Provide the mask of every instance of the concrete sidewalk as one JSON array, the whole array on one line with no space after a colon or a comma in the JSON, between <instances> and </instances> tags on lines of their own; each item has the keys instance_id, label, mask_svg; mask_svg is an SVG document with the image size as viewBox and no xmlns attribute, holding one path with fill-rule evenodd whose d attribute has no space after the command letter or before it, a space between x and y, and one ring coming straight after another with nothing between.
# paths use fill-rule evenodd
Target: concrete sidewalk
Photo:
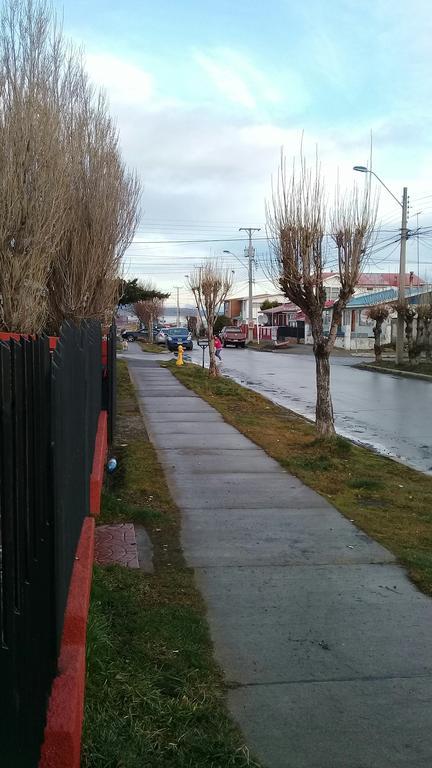
<instances>
[{"instance_id":1,"label":"concrete sidewalk","mask_svg":"<svg viewBox=\"0 0 432 768\"><path fill-rule=\"evenodd\" d=\"M416 590L389 553L346 520L327 501L287 473L262 450L221 419L220 415L154 361L131 356L129 366L150 437L155 444L172 492L183 514L182 544L187 562L195 568L197 582L206 602L216 657L229 683L229 708L241 727L247 744L266 768L428 768L432 767L432 601Z\"/></svg>"}]
</instances>

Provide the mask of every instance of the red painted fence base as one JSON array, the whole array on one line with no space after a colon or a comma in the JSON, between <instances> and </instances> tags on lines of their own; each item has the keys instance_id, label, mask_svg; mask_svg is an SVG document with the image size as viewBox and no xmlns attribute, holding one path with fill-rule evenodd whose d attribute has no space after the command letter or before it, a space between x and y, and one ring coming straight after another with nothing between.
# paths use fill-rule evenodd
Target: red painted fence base
<instances>
[{"instance_id":1,"label":"red painted fence base","mask_svg":"<svg viewBox=\"0 0 432 768\"><path fill-rule=\"evenodd\" d=\"M66 611L59 662L59 673L53 684L48 710L44 742L42 747L39 768L79 768L86 668L85 663L86 633L92 575L94 552L94 537L95 523L93 518L89 517L84 520L72 575Z\"/></svg>"},{"instance_id":2,"label":"red painted fence base","mask_svg":"<svg viewBox=\"0 0 432 768\"><path fill-rule=\"evenodd\" d=\"M101 411L99 417L98 425L95 443L93 466L90 481L90 513L93 515L100 515L100 504L107 450L107 411Z\"/></svg>"}]
</instances>

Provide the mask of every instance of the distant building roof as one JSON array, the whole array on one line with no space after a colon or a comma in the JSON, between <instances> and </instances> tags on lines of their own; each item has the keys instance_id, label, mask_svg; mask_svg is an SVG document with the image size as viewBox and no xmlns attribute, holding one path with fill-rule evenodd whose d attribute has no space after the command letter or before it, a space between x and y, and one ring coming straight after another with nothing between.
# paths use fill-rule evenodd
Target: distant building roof
<instances>
[{"instance_id":1,"label":"distant building roof","mask_svg":"<svg viewBox=\"0 0 432 768\"><path fill-rule=\"evenodd\" d=\"M362 286L391 287L399 287L399 272L389 273L384 273L364 272L359 277L357 285ZM425 285L425 281L413 273L405 273L405 286L408 287L411 285L415 287ZM322 276L324 281L332 277L339 277L339 272L324 272Z\"/></svg>"},{"instance_id":2,"label":"distant building roof","mask_svg":"<svg viewBox=\"0 0 432 768\"><path fill-rule=\"evenodd\" d=\"M355 296L347 303L347 308L356 308L391 302L396 300L398 296L398 288L389 288L379 291L366 293ZM431 292L431 287L427 285L423 283L420 287L407 288L405 292L406 298L414 297L420 295Z\"/></svg>"}]
</instances>

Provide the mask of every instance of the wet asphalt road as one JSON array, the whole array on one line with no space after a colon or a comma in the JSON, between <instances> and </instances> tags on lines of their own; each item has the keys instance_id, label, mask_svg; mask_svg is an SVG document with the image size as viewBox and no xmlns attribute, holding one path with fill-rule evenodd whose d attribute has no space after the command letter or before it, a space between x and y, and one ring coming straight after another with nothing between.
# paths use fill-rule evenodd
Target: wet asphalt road
<instances>
[{"instance_id":1,"label":"wet asphalt road","mask_svg":"<svg viewBox=\"0 0 432 768\"><path fill-rule=\"evenodd\" d=\"M419 470L432 474L432 383L424 381L359 370L352 367L360 358L334 357L332 361L332 392L336 426L338 433L372 447L380 452L400 460ZM222 372L242 384L263 394L273 401L314 420L315 398L315 368L313 354L294 354L266 353L230 348L222 350ZM201 350L195 349L192 355L195 362L202 359Z\"/></svg>"}]
</instances>

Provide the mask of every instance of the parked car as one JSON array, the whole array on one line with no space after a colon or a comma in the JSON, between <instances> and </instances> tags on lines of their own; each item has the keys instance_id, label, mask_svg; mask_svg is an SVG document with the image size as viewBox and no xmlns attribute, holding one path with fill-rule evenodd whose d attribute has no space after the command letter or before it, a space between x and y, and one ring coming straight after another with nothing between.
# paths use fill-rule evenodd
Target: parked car
<instances>
[{"instance_id":1,"label":"parked car","mask_svg":"<svg viewBox=\"0 0 432 768\"><path fill-rule=\"evenodd\" d=\"M192 334L188 330L187 328L170 328L165 330L166 336L166 343L168 350L173 351L177 351L179 344L181 344L185 350L192 350L193 348Z\"/></svg>"},{"instance_id":2,"label":"parked car","mask_svg":"<svg viewBox=\"0 0 432 768\"><path fill-rule=\"evenodd\" d=\"M148 341L149 339L149 333L147 328L143 327L137 330L125 330L121 333L121 337L129 342L139 341L137 340ZM159 331L159 327L154 327L153 330L154 339ZM165 343L165 340L160 343Z\"/></svg>"},{"instance_id":3,"label":"parked car","mask_svg":"<svg viewBox=\"0 0 432 768\"><path fill-rule=\"evenodd\" d=\"M147 329L143 328L138 330L125 330L121 333L121 337L127 341L132 342L140 340L147 341L148 339L148 333Z\"/></svg>"},{"instance_id":4,"label":"parked car","mask_svg":"<svg viewBox=\"0 0 432 768\"><path fill-rule=\"evenodd\" d=\"M222 342L224 349L228 344L232 345L236 347L240 347L244 348L246 344L246 335L240 327L232 326L225 326L219 335Z\"/></svg>"},{"instance_id":5,"label":"parked car","mask_svg":"<svg viewBox=\"0 0 432 768\"><path fill-rule=\"evenodd\" d=\"M158 330L154 335L154 341L156 344L160 344L165 345L166 343L167 333L169 329L158 329Z\"/></svg>"}]
</instances>

